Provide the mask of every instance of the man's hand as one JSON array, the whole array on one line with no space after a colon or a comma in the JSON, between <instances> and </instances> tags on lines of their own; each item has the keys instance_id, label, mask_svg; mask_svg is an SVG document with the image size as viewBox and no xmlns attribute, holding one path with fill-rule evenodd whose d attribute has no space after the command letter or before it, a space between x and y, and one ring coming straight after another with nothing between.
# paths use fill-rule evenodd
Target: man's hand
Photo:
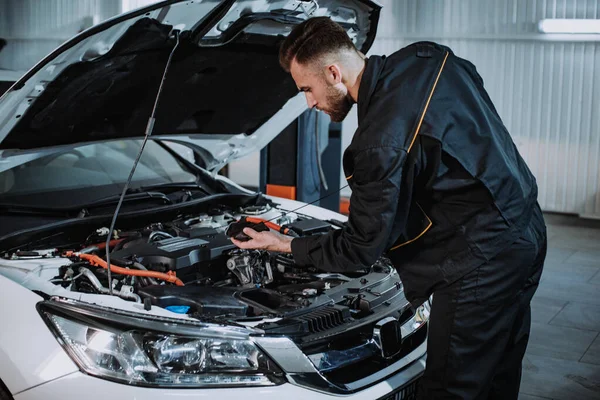
<instances>
[{"instance_id":1,"label":"man's hand","mask_svg":"<svg viewBox=\"0 0 600 400\"><path fill-rule=\"evenodd\" d=\"M291 253L291 242L294 238L271 231L258 232L250 228L244 228L243 232L253 239L246 241L239 241L231 237L232 242L238 247L242 249L255 249L286 253Z\"/></svg>"}]
</instances>

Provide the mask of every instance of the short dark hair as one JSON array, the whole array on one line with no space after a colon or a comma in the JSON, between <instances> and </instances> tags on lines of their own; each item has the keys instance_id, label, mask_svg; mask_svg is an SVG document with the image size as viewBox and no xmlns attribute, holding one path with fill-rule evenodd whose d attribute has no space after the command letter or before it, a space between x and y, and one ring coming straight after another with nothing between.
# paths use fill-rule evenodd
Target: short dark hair
<instances>
[{"instance_id":1,"label":"short dark hair","mask_svg":"<svg viewBox=\"0 0 600 400\"><path fill-rule=\"evenodd\" d=\"M328 17L314 17L307 20L295 27L282 44L279 54L279 61L284 70L289 72L291 64L294 59L301 64L305 64L318 58L325 54L342 50L357 50L353 43L347 34L343 27L333 21Z\"/></svg>"}]
</instances>

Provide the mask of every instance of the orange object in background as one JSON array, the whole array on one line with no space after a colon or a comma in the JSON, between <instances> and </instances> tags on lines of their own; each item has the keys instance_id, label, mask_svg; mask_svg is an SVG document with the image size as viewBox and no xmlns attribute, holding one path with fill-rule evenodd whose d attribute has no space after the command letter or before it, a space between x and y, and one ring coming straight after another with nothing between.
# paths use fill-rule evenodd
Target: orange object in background
<instances>
[{"instance_id":1,"label":"orange object in background","mask_svg":"<svg viewBox=\"0 0 600 400\"><path fill-rule=\"evenodd\" d=\"M350 199L348 198L341 198L340 201L340 208L339 212L342 214L347 215L349 215Z\"/></svg>"},{"instance_id":2,"label":"orange object in background","mask_svg":"<svg viewBox=\"0 0 600 400\"><path fill-rule=\"evenodd\" d=\"M290 186L278 185L266 184L266 193L267 195L296 200L296 186Z\"/></svg>"}]
</instances>

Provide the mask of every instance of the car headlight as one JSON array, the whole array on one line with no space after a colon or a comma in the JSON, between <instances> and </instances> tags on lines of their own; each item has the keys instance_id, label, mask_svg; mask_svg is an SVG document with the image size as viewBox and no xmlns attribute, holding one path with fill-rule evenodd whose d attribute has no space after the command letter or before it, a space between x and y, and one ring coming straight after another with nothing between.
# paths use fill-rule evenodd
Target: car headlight
<instances>
[{"instance_id":1,"label":"car headlight","mask_svg":"<svg viewBox=\"0 0 600 400\"><path fill-rule=\"evenodd\" d=\"M427 301L417 308L415 314L415 323L417 323L421 324L429 320L431 308L431 296Z\"/></svg>"},{"instance_id":2,"label":"car headlight","mask_svg":"<svg viewBox=\"0 0 600 400\"><path fill-rule=\"evenodd\" d=\"M407 321L402 325L401 332L403 339L416 331L429 321L430 313L431 311L432 297L431 297L415 310L415 314Z\"/></svg>"},{"instance_id":3,"label":"car headlight","mask_svg":"<svg viewBox=\"0 0 600 400\"><path fill-rule=\"evenodd\" d=\"M65 349L84 372L98 377L134 385L172 387L260 386L283 384L283 375L280 369L249 339L212 336L203 336L201 327L196 335L169 333L142 328L132 320L133 326L123 325L123 315L114 323L97 319L88 315L78 315L73 312L63 312L55 307L47 307L41 306L40 312ZM170 330L176 329L170 323Z\"/></svg>"}]
</instances>

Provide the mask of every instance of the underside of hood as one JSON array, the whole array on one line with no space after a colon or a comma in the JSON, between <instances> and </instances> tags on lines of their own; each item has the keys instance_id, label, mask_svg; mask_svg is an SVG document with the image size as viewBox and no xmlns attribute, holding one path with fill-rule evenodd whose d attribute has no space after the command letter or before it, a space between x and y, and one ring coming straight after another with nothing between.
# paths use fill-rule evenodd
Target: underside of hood
<instances>
[{"instance_id":1,"label":"underside of hood","mask_svg":"<svg viewBox=\"0 0 600 400\"><path fill-rule=\"evenodd\" d=\"M79 141L115 139L143 134L151 112L165 64L176 40L171 34L172 26L162 24L153 19L144 18L132 25L107 54L90 62L82 61L69 65L44 91L1 144L2 148L27 148L60 145ZM236 42L217 47L202 48L193 43L189 35L184 33L172 61L157 112L154 134L186 134L198 133L211 134L252 133L297 93L292 78L279 67L274 44L251 43L252 37L242 34ZM268 38L273 42L279 38Z\"/></svg>"},{"instance_id":2,"label":"underside of hood","mask_svg":"<svg viewBox=\"0 0 600 400\"><path fill-rule=\"evenodd\" d=\"M293 26L310 17L326 15L343 25L360 49L365 53L373 42L380 6L366 0L278 1L255 0L209 1L167 1L108 21L83 33L61 47L26 74L0 101L0 151L3 157L19 154L26 150L143 136L148 122L167 60L179 37L158 107L153 134L202 139L202 146L207 147L217 136L222 154L224 141L231 147L246 147L237 153L241 156L266 144L306 108L290 75L282 70L278 62L278 48ZM243 138L251 138L255 133L265 137L244 142Z\"/></svg>"}]
</instances>

